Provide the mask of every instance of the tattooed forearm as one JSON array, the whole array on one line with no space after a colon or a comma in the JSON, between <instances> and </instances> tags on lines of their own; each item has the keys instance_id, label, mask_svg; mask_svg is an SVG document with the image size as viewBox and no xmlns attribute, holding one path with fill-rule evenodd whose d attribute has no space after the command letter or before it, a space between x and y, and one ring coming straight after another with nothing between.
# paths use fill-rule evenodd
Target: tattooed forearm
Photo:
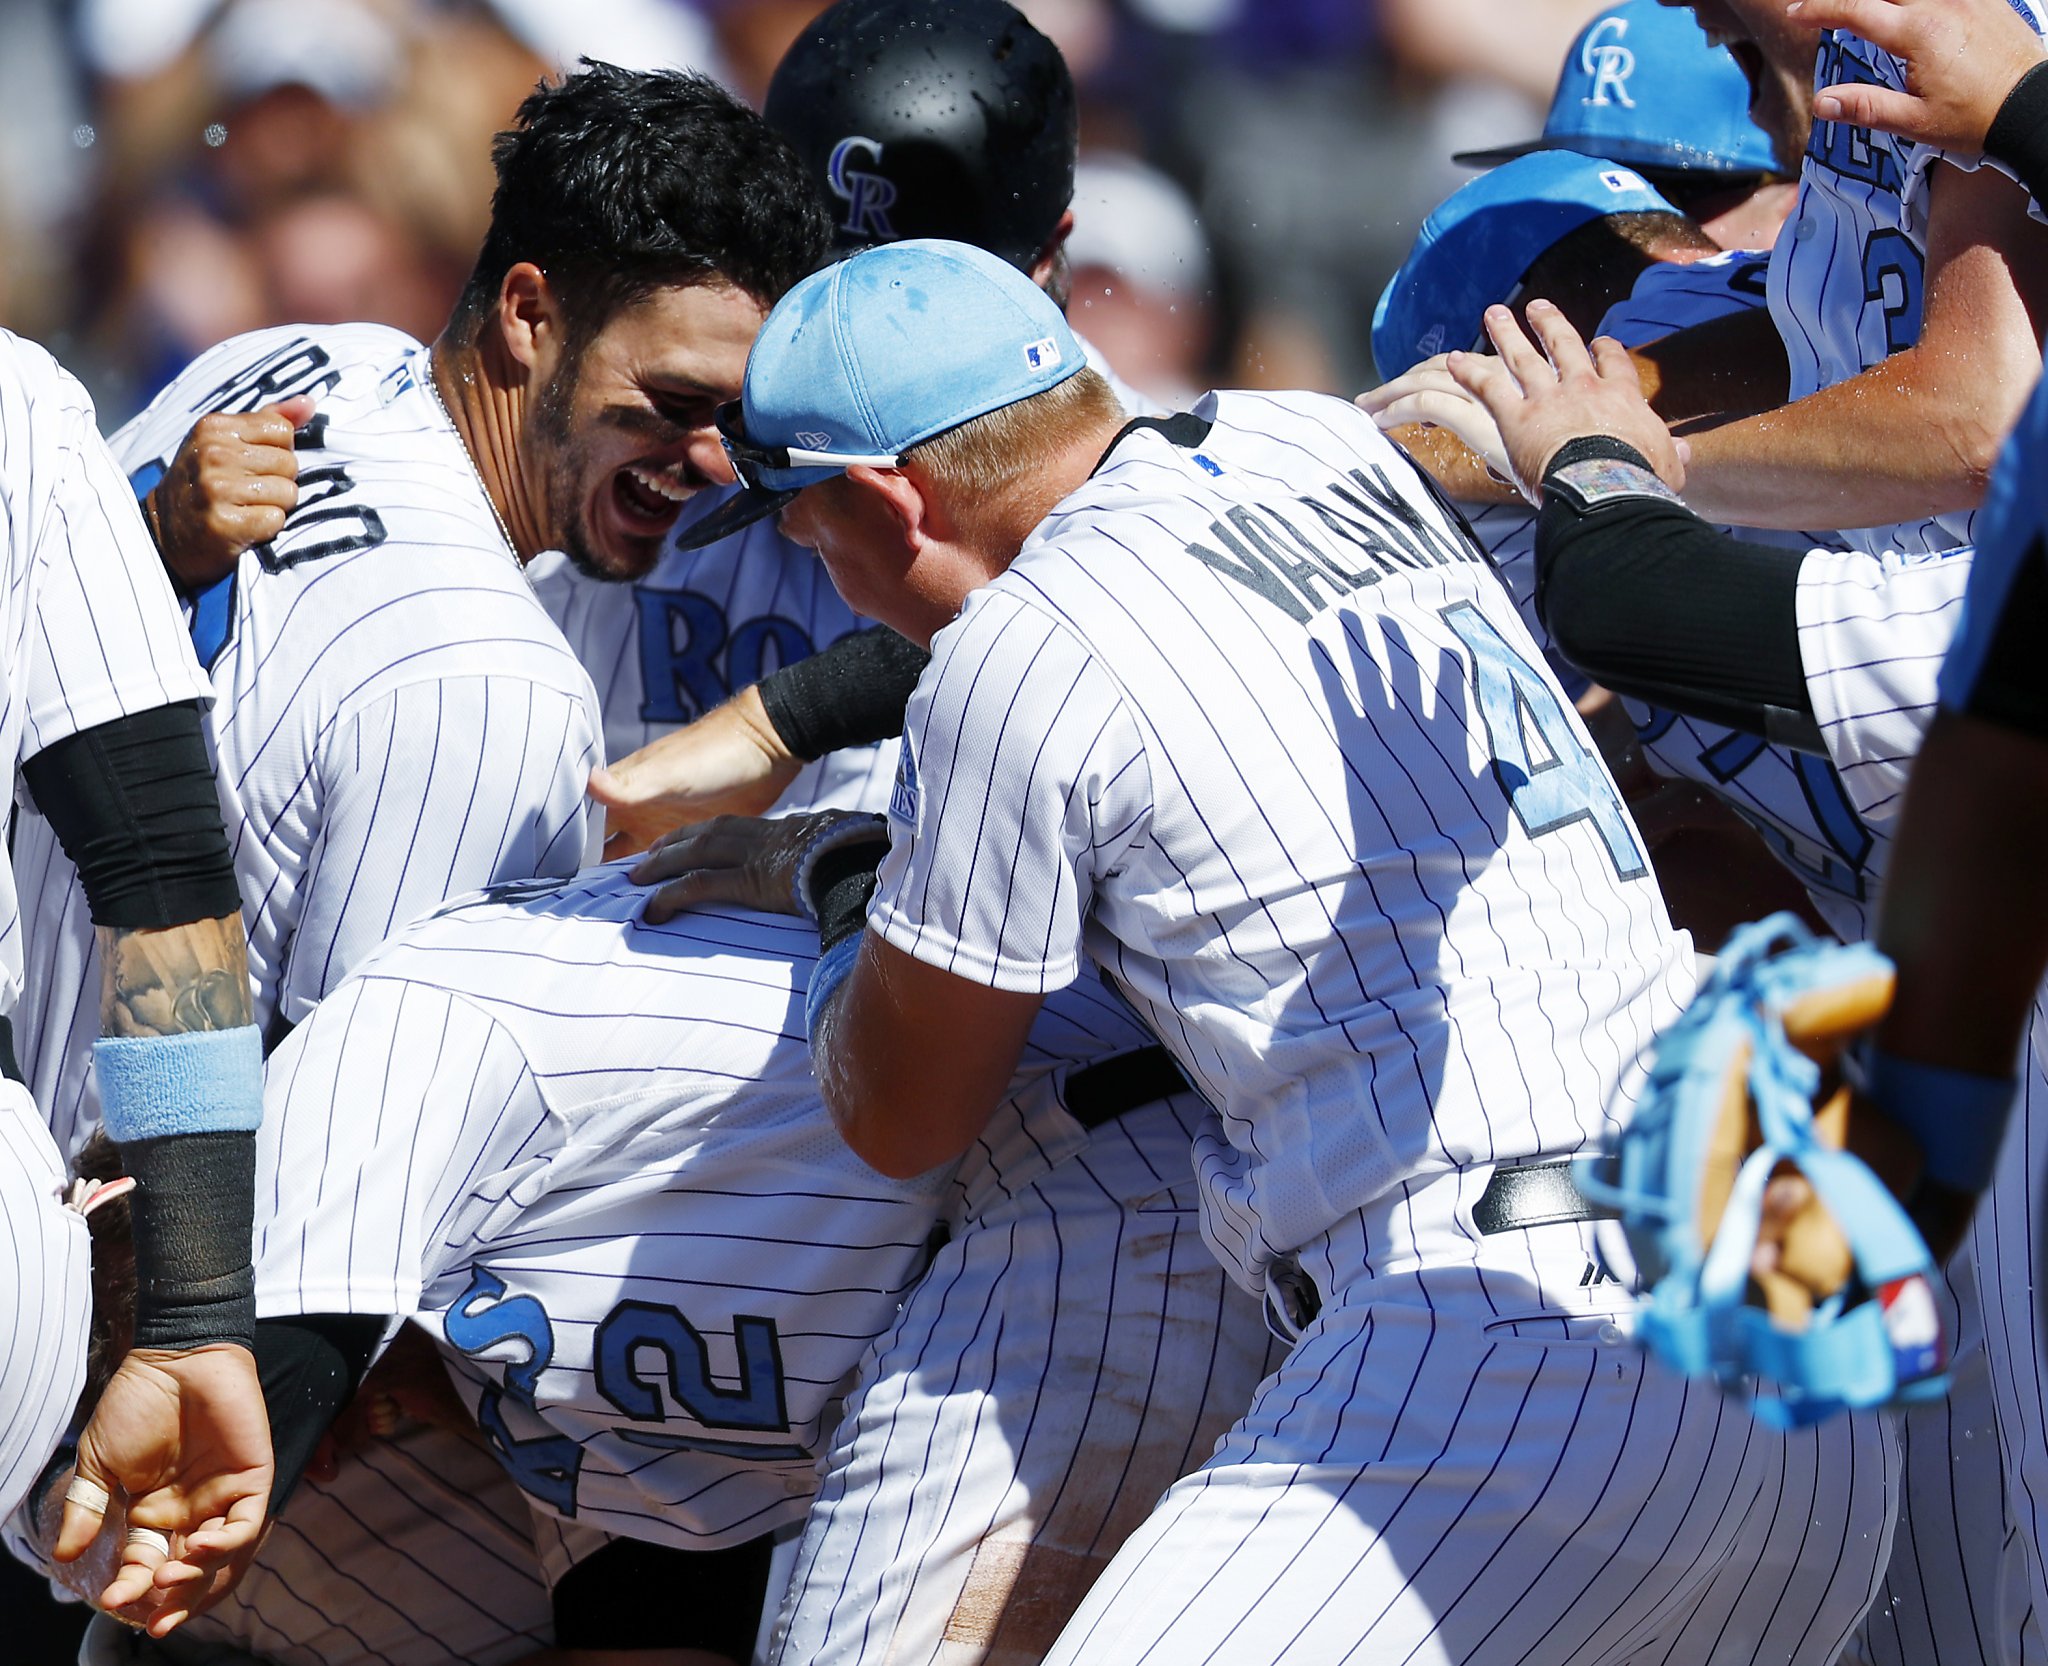
<instances>
[{"instance_id":1,"label":"tattooed forearm","mask_svg":"<svg viewBox=\"0 0 2048 1666\"><path fill-rule=\"evenodd\" d=\"M100 1031L106 1037L137 1038L233 1028L253 1023L243 921L235 915L159 930L99 928L97 933L104 971Z\"/></svg>"}]
</instances>

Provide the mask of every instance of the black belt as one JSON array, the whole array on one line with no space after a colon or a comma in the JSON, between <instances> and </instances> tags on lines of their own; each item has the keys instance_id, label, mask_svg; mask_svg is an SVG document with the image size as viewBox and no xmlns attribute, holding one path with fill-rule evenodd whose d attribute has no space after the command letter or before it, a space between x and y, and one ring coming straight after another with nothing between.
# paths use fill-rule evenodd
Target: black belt
<instances>
[{"instance_id":1,"label":"black belt","mask_svg":"<svg viewBox=\"0 0 2048 1666\"><path fill-rule=\"evenodd\" d=\"M0 1074L18 1083L25 1083L25 1078L17 1059L13 1041L13 1031L10 1017L0 1014Z\"/></svg>"},{"instance_id":2,"label":"black belt","mask_svg":"<svg viewBox=\"0 0 2048 1666\"><path fill-rule=\"evenodd\" d=\"M1497 1166L1473 1209L1474 1224L1483 1236L1554 1224L1615 1217L1615 1211L1588 1201L1573 1180L1576 1158ZM1139 1106L1192 1089L1169 1050L1156 1044L1103 1059L1069 1074L1062 1094L1067 1111L1090 1131Z\"/></svg>"},{"instance_id":3,"label":"black belt","mask_svg":"<svg viewBox=\"0 0 2048 1666\"><path fill-rule=\"evenodd\" d=\"M1092 1130L1137 1107L1191 1089L1173 1056L1163 1046L1154 1044L1105 1059L1069 1073L1061 1096L1069 1113L1085 1128Z\"/></svg>"},{"instance_id":4,"label":"black belt","mask_svg":"<svg viewBox=\"0 0 2048 1666\"><path fill-rule=\"evenodd\" d=\"M1573 1181L1574 1158L1498 1166L1473 1208L1474 1224L1483 1236L1568 1222L1616 1218L1616 1211L1589 1201ZM1267 1269L1267 1325L1274 1335L1290 1345L1318 1316L1323 1301L1318 1287L1291 1255L1276 1259Z\"/></svg>"},{"instance_id":5,"label":"black belt","mask_svg":"<svg viewBox=\"0 0 2048 1666\"><path fill-rule=\"evenodd\" d=\"M1579 1190L1573 1178L1574 1158L1498 1166L1472 1210L1475 1227L1484 1236L1560 1223L1615 1218L1616 1211L1590 1202Z\"/></svg>"}]
</instances>

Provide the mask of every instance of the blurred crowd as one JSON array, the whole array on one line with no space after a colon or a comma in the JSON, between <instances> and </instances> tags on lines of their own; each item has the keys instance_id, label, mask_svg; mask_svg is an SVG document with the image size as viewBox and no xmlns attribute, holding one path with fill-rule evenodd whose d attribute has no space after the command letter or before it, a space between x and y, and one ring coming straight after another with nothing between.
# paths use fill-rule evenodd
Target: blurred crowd
<instances>
[{"instance_id":1,"label":"blurred crowd","mask_svg":"<svg viewBox=\"0 0 2048 1666\"><path fill-rule=\"evenodd\" d=\"M126 418L198 351L233 333L280 322L384 321L425 339L435 335L485 227L490 177L487 140L537 78L586 55L641 68L675 63L708 70L757 103L774 63L823 0L7 0L0 24L0 323L48 343L92 388L108 428ZM1082 87L1084 168L1076 200L1074 321L1133 382L1166 395L1210 384L1358 390L1373 380L1368 330L1373 300L1406 251L1421 215L1463 177L1446 156L1533 131L1574 31L1598 8L1593 0L1028 0L1023 9L1061 45Z\"/></svg>"}]
</instances>

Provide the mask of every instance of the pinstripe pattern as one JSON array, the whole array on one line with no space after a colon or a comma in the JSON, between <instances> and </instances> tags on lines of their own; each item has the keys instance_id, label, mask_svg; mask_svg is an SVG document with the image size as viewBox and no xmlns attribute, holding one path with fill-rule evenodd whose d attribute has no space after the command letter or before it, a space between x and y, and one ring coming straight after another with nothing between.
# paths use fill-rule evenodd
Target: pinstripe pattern
<instances>
[{"instance_id":1,"label":"pinstripe pattern","mask_svg":"<svg viewBox=\"0 0 2048 1666\"><path fill-rule=\"evenodd\" d=\"M212 697L179 626L174 597L119 469L99 436L92 403L82 387L37 345L0 330L0 552L5 558L5 593L0 618L0 750L10 784L19 763L70 734L168 703ZM0 853L0 1012L13 1012L23 985L24 941L14 863ZM41 898L32 879L27 894Z\"/></svg>"},{"instance_id":2,"label":"pinstripe pattern","mask_svg":"<svg viewBox=\"0 0 2048 1666\"><path fill-rule=\"evenodd\" d=\"M1974 1666L1978 1662L2033 1666L2048 1658L2032 1610L2032 1585L2023 1529L2008 1504L1975 1252L1966 1247L1947 1268L1943 1317L1954 1347L1950 1395L1897 1419L1905 1488L1884 1584L1844 1660L1876 1666Z\"/></svg>"},{"instance_id":3,"label":"pinstripe pattern","mask_svg":"<svg viewBox=\"0 0 2048 1666\"><path fill-rule=\"evenodd\" d=\"M1952 156L1922 144L1838 122L1815 121L1804 160L1796 206L1774 249L1769 288L1771 310L1788 351L1791 401L1858 375L1919 337L1928 246L1930 176L1938 160L1969 171L1981 164L1977 156ZM1902 90L1906 71L1897 59L1852 35L1832 30L1824 32L1817 57L1815 87L1857 81ZM1849 542L1875 556L1888 549L1917 554L1972 544L1974 513L1954 512L1898 526L1849 531ZM2037 7L2015 0L2015 7L2040 27Z\"/></svg>"},{"instance_id":4,"label":"pinstripe pattern","mask_svg":"<svg viewBox=\"0 0 2048 1666\"><path fill-rule=\"evenodd\" d=\"M2001 1152L1997 1172L1974 1217L1971 1241L1979 1270L1985 1328L2010 1507L2026 1557L2033 1611L2026 1638L2029 1662L2048 1656L2042 1633L2048 1614L2048 1571L2044 1571L2043 1532L2048 1529L2048 1341L2042 1334L2037 1266L2041 1243L2038 1212L2048 1174L2048 995L2037 994L2031 1017L2028 1045L2020 1061L2021 1098Z\"/></svg>"},{"instance_id":5,"label":"pinstripe pattern","mask_svg":"<svg viewBox=\"0 0 2048 1666\"><path fill-rule=\"evenodd\" d=\"M1663 913L1634 844L1618 858L1590 818L1531 836L1507 798L1472 691L1471 652L1444 616L1463 604L1528 661L1537 657L1506 596L1400 455L1352 407L1313 397L1224 394L1197 407L1218 423L1194 454L1147 430L1132 435L941 635L906 722L904 799L914 813L886 862L869 924L904 952L1004 988L1056 988L1075 976L1083 950L1108 970L1222 1113L1229 1144L1207 1154L1204 1231L1253 1288L1266 1261L1410 1174L1582 1146L1600 1136L1608 1103L1690 980L1690 958ZM1612 804L1621 838L1635 838L1575 717L1556 716ZM1267 593L1215 564L1253 561L1252 540L1269 545Z\"/></svg>"},{"instance_id":6,"label":"pinstripe pattern","mask_svg":"<svg viewBox=\"0 0 2048 1666\"><path fill-rule=\"evenodd\" d=\"M83 1218L58 1206L66 1172L31 1101L19 1085L0 1078L0 1254L10 1275L0 1282L0 1522L5 1522L46 1464L65 1431L84 1381L90 1310L90 1248Z\"/></svg>"},{"instance_id":7,"label":"pinstripe pattern","mask_svg":"<svg viewBox=\"0 0 2048 1666\"><path fill-rule=\"evenodd\" d=\"M689 721L762 676L869 624L841 600L815 555L783 538L770 518L701 551L666 550L650 575L630 585L592 580L558 554L543 555L531 568L536 593L592 676L598 692L608 757L619 759ZM777 803L776 814L830 807L883 810L894 760L892 748L850 748L805 767ZM677 531L691 526L731 494L705 490L684 507Z\"/></svg>"},{"instance_id":8,"label":"pinstripe pattern","mask_svg":"<svg viewBox=\"0 0 2048 1666\"><path fill-rule=\"evenodd\" d=\"M1940 666L1956 629L1973 556L1967 548L1926 560L1887 551L1879 555L1814 551L1802 566L1798 589L1799 640L1815 714L1842 785L1859 815L1871 826L1896 818L1910 765L1935 710Z\"/></svg>"},{"instance_id":9,"label":"pinstripe pattern","mask_svg":"<svg viewBox=\"0 0 2048 1666\"><path fill-rule=\"evenodd\" d=\"M517 1661L552 1641L552 1606L535 1551L533 1513L474 1433L418 1427L349 1455L332 1481L307 1481L292 1495L249 1574L221 1607L181 1629L180 1639L202 1645L234 1645L276 1666L440 1666L455 1660L487 1666Z\"/></svg>"},{"instance_id":10,"label":"pinstripe pattern","mask_svg":"<svg viewBox=\"0 0 2048 1666\"><path fill-rule=\"evenodd\" d=\"M82 388L41 347L0 330L0 559L4 559L4 597L0 597L0 766L12 797L19 763L73 733L169 703L211 697L179 625L173 596L124 482L97 430L92 404ZM57 1208L65 1168L27 1094L13 1083L0 1085L0 1256L10 1270L0 1300L0 1520L31 1484L65 1428L83 1380L89 1261L83 1222ZM0 1015L13 1012L23 986L24 937L11 847L0 851Z\"/></svg>"},{"instance_id":11,"label":"pinstripe pattern","mask_svg":"<svg viewBox=\"0 0 2048 1666\"><path fill-rule=\"evenodd\" d=\"M1190 1099L1146 1107L1100 1129L1077 1156L1028 1185L955 1217L955 1233L863 1368L825 1462L823 1489L809 1516L770 1662L837 1666L1038 1659L1093 1579L1171 1481L1195 1467L1246 1402L1265 1370L1269 1344L1257 1305L1228 1282L1200 1241L1188 1151L1190 1125L1202 1108Z\"/></svg>"},{"instance_id":12,"label":"pinstripe pattern","mask_svg":"<svg viewBox=\"0 0 2048 1666\"><path fill-rule=\"evenodd\" d=\"M534 882L450 905L377 951L273 1056L259 1149L258 1311L421 1312L444 1343L459 1388L526 1489L577 1523L703 1549L734 1543L801 1519L841 1387L924 1267L930 1230L942 1207L964 1213L1025 1187L1083 1138L1057 1102L1053 1067L1139 1044L1143 1033L1097 990L1054 1001L1034 1031L1024 1084L972 1164L900 1183L876 1177L843 1146L818 1102L798 1010L816 939L802 922L712 910L655 927L638 918L645 896L612 867L556 884ZM566 1439L576 1447L570 1486L535 1479L529 1442ZM685 1324L701 1341L710 1386L692 1394L688 1345L664 1376L661 1351ZM773 1368L741 1365L743 1329L771 1325ZM652 1314L659 1321L606 1365L602 1333Z\"/></svg>"},{"instance_id":13,"label":"pinstripe pattern","mask_svg":"<svg viewBox=\"0 0 2048 1666\"><path fill-rule=\"evenodd\" d=\"M1342 1226L1301 1253L1324 1290L1324 1308L1202 1471L1176 1485L1103 1576L1046 1661L1079 1662L1474 1663L1832 1661L1872 1592L1888 1546L1895 1447L1882 1421L1859 1416L1787 1438L1767 1432L1715 1390L1671 1376L1625 1344L1595 1291L1559 1301L1592 1247L1583 1226L1507 1234L1472 1249L1457 1224L1462 1179L1445 1179ZM1401 1244L1409 1270L1360 1274L1366 1245Z\"/></svg>"},{"instance_id":14,"label":"pinstripe pattern","mask_svg":"<svg viewBox=\"0 0 2048 1666\"><path fill-rule=\"evenodd\" d=\"M1628 701L1644 753L1658 773L1703 784L1754 828L1775 856L1806 885L1819 911L1846 941L1867 935L1866 906L1875 896L1889 842L1888 816L1867 825L1832 765L1727 729ZM1891 666L1886 647L1860 629L1825 625L1851 609L1835 590L1882 590L1887 616L1869 621L1873 633L1921 607L1928 611L1922 629L1941 632L1968 562L1941 570L1856 555L1836 556L1819 535L1735 529L1745 539L1814 550L1801 572L1801 604L1815 625L1801 640L1818 702L1830 701L1823 722L1846 701L1859 709L1837 720L1831 733L1855 768L1870 713L1887 714L1886 697L1907 700L1910 709L1878 719L1881 746L1893 748L1909 733L1913 745L1930 712L1911 681L1926 665ZM1632 348L1689 325L1763 305L1761 275L1767 256L1729 253L1687 265L1659 264L1647 268L1631 296L1608 311L1598 329ZM1536 641L1549 651L1547 633L1535 613L1534 513L1521 505L1487 505L1468 510L1475 534L1488 551ZM1582 690L1587 680L1550 655L1566 688Z\"/></svg>"},{"instance_id":15,"label":"pinstripe pattern","mask_svg":"<svg viewBox=\"0 0 2048 1666\"><path fill-rule=\"evenodd\" d=\"M378 326L256 331L204 354L114 441L121 463L146 481L206 409L250 407L308 385L319 395L316 431L300 444L301 506L277 543L245 553L230 586L194 616L194 630L223 629L207 646L215 702L208 720L250 943L256 1019L272 1036L297 1021L389 931L450 895L499 881L573 872L595 849L582 785L600 757L596 704L589 681L521 578L458 436L418 381L425 354L410 338ZM46 822L29 815L17 835L18 858L41 898L30 947L35 985L21 1012L20 1057L63 1147L74 1150L98 1121L88 1042L97 1031L99 971L82 893Z\"/></svg>"}]
</instances>

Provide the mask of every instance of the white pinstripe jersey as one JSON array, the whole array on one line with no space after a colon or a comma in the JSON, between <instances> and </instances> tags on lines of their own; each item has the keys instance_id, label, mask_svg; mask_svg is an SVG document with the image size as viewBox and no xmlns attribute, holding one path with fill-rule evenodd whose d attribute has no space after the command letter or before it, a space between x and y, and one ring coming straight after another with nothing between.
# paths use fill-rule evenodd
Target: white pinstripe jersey
<instances>
[{"instance_id":1,"label":"white pinstripe jersey","mask_svg":"<svg viewBox=\"0 0 2048 1666\"><path fill-rule=\"evenodd\" d=\"M83 388L40 346L0 329L0 538L4 538L5 596L0 622L0 756L13 795L18 764L74 733L165 704L212 698L181 627L174 597L125 482L99 434L91 401ZM14 1010L23 989L24 942L16 873L30 871L0 850L0 1014ZM30 876L26 893L39 899L38 881Z\"/></svg>"},{"instance_id":2,"label":"white pinstripe jersey","mask_svg":"<svg viewBox=\"0 0 2048 1666\"><path fill-rule=\"evenodd\" d=\"M1889 807L1931 712L1933 674L1968 567L1967 552L1936 560L1815 547L1816 535L1733 529L1746 540L1810 548L1797 589L1801 648L1829 759L1770 744L1748 734L1628 701L1645 754L1660 773L1705 785L1755 829L1775 856L1806 886L1818 909L1845 941L1864 938L1889 844ZM1603 317L1598 330L1632 347L1712 318L1763 305L1767 254L1724 254L1688 265L1658 264L1647 269L1631 294ZM1534 612L1534 514L1522 505L1486 506L1470 512L1475 532L1487 546L1539 644L1548 638Z\"/></svg>"},{"instance_id":3,"label":"white pinstripe jersey","mask_svg":"<svg viewBox=\"0 0 2048 1666\"><path fill-rule=\"evenodd\" d=\"M190 608L190 629L216 693L209 728L248 931L257 1023L271 1033L299 1021L344 972L398 925L452 895L494 881L573 872L596 848L582 787L600 757L596 703L588 679L520 574L461 441L421 382L427 355L416 341L377 325L255 331L207 352L116 437L113 449L139 489L151 486L201 414L249 410L302 390L316 393L319 409L299 447L300 504L278 540L245 553L235 573ZM62 1146L73 1150L98 1118L87 1044L97 1028L98 968L82 894L46 823L31 815L20 826L16 857L42 898L29 944L36 986L22 1010L21 1058Z\"/></svg>"},{"instance_id":4,"label":"white pinstripe jersey","mask_svg":"<svg viewBox=\"0 0 2048 1666\"><path fill-rule=\"evenodd\" d=\"M892 812L896 836L868 924L900 950L974 980L1014 990L1055 990L1076 976L1084 952L1107 969L1221 1112L1228 1145L1197 1152L1211 1243L1256 1288L1261 1265L1416 1174L1579 1148L1600 1138L1645 1046L1692 984L1687 942L1672 933L1636 833L1610 778L1498 583L1415 468L1352 406L1315 395L1208 395L1189 418L1133 429L940 636L909 713Z\"/></svg>"},{"instance_id":5,"label":"white pinstripe jersey","mask_svg":"<svg viewBox=\"0 0 2048 1666\"><path fill-rule=\"evenodd\" d=\"M366 962L272 1057L258 1171L258 1312L421 1312L440 1334L485 1434L516 1480L545 1507L588 1526L705 1549L743 1540L801 1517L840 1385L921 1271L938 1211L1026 1183L1086 1140L1055 1099L1054 1068L1150 1040L1106 989L1076 990L1037 1023L1018 1095L963 1166L899 1183L875 1175L844 1146L818 1098L800 1011L817 939L803 921L710 910L653 927L639 917L646 896L612 866L563 882L504 886L415 924Z\"/></svg>"},{"instance_id":6,"label":"white pinstripe jersey","mask_svg":"<svg viewBox=\"0 0 2048 1666\"><path fill-rule=\"evenodd\" d=\"M598 690L607 754L617 760L692 720L769 673L870 624L842 601L813 552L783 539L772 517L699 551L666 549L652 573L632 584L599 581L582 573L558 552L544 555L531 566L536 593L590 673ZM878 746L839 751L804 767L775 808L783 815L827 807L879 810L885 806L894 755ZM730 497L730 490L705 490L685 506L677 528L687 528Z\"/></svg>"},{"instance_id":7,"label":"white pinstripe jersey","mask_svg":"<svg viewBox=\"0 0 2048 1666\"><path fill-rule=\"evenodd\" d=\"M208 1647L231 1651L226 1660L293 1666L514 1666L553 1642L552 1603L536 1539L542 1525L473 1431L419 1426L348 1452L333 1480L304 1479L273 1521L249 1571L223 1603L179 1628L174 1655L141 1651L133 1658L150 1666L191 1659L210 1666Z\"/></svg>"},{"instance_id":8,"label":"white pinstripe jersey","mask_svg":"<svg viewBox=\"0 0 2048 1666\"><path fill-rule=\"evenodd\" d=\"M1841 122L1814 121L1794 212L1776 243L1770 274L1770 307L1788 353L1792 402L1857 375L1919 339L1928 244L1930 174L1940 160L1970 171L1982 160ZM1906 86L1906 69L1896 57L1845 31L1827 30L1820 38L1814 86L1859 82L1900 90ZM1848 542L1874 555L1890 549L1911 555L1970 544L1975 513L1958 511L1900 525L1847 531ZM2016 9L2039 29L2039 5L2032 0L2011 0Z\"/></svg>"}]
</instances>

